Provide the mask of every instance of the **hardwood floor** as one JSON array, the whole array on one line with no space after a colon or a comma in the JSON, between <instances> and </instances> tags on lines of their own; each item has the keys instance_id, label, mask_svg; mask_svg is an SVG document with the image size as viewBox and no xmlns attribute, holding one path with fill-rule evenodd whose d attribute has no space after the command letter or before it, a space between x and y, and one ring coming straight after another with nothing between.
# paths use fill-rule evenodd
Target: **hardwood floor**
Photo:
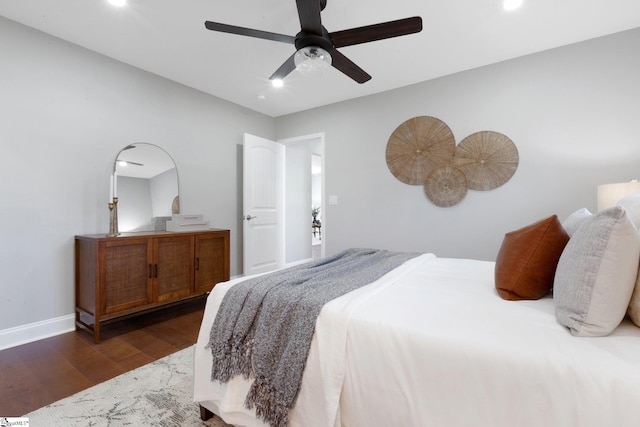
<instances>
[{"instance_id":1,"label":"hardwood floor","mask_svg":"<svg viewBox=\"0 0 640 427\"><path fill-rule=\"evenodd\" d=\"M94 344L92 335L84 331L75 331L24 345L0 351L0 417L18 417L46 405L192 345L196 342L204 310L205 299L193 302L103 326L101 344Z\"/></svg>"}]
</instances>

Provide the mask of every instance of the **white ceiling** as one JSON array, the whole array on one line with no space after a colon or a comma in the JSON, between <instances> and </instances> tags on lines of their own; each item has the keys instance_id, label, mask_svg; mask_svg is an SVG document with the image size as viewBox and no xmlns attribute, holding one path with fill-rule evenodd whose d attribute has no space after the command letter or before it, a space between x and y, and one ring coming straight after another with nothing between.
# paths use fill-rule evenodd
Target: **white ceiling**
<instances>
[{"instance_id":1,"label":"white ceiling","mask_svg":"<svg viewBox=\"0 0 640 427\"><path fill-rule=\"evenodd\" d=\"M505 12L500 0L330 0L322 14L323 24L329 32L413 16L422 16L424 29L421 33L343 48L339 50L371 75L373 79L361 86L333 68L320 77L303 77L294 71L285 80L285 87L278 89L271 87L268 77L293 53L293 46L277 42L209 31L203 25L208 20L295 36L299 29L295 0L128 0L128 7L118 9L101 0L0 0L0 15L100 53L191 87L274 117L380 92L520 56L640 26L640 0L524 0L524 5L516 11Z\"/></svg>"}]
</instances>

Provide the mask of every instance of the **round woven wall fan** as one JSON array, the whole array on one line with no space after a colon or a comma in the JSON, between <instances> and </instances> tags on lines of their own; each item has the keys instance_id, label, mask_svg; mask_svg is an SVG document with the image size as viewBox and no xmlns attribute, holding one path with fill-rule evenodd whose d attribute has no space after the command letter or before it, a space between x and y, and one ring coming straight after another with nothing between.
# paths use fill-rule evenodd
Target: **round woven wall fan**
<instances>
[{"instance_id":1,"label":"round woven wall fan","mask_svg":"<svg viewBox=\"0 0 640 427\"><path fill-rule=\"evenodd\" d=\"M424 190L426 195L436 206L443 207L447 207L452 206L458 203L466 196L468 189L467 179L464 173L459 169L449 166L443 166L430 173L424 184Z\"/></svg>"},{"instance_id":2,"label":"round woven wall fan","mask_svg":"<svg viewBox=\"0 0 640 427\"><path fill-rule=\"evenodd\" d=\"M386 149L386 162L391 173L401 182L412 185L424 185L425 181L431 172L438 168L451 165L452 159L456 149L454 135L448 126L442 121L436 118L427 116L420 116L409 119L398 126L389 138Z\"/></svg>"},{"instance_id":3,"label":"round woven wall fan","mask_svg":"<svg viewBox=\"0 0 640 427\"><path fill-rule=\"evenodd\" d=\"M500 133L491 131L481 131L468 136L458 144L453 160L453 166L461 170L467 178L469 189L483 191L494 189L506 183L514 174L517 168L519 161L518 151L514 143L506 136Z\"/></svg>"}]
</instances>

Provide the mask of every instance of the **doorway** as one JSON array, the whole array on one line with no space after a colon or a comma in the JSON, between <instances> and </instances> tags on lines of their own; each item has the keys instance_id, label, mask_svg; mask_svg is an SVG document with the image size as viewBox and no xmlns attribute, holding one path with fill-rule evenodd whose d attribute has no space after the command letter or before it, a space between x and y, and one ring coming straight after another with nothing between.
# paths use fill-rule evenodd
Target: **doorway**
<instances>
[{"instance_id":1,"label":"doorway","mask_svg":"<svg viewBox=\"0 0 640 427\"><path fill-rule=\"evenodd\" d=\"M318 154L311 154L311 193L312 215L312 230L311 235L312 259L317 259L322 257L322 183L322 156Z\"/></svg>"},{"instance_id":2,"label":"doorway","mask_svg":"<svg viewBox=\"0 0 640 427\"><path fill-rule=\"evenodd\" d=\"M326 231L327 219L325 212L324 134L315 134L277 141L272 141L245 133L243 155L243 275L270 271L285 266L305 262L317 257L325 256ZM314 228L313 209L318 209L317 221ZM315 175L312 166L314 162L320 166ZM315 180L317 185L311 184Z\"/></svg>"},{"instance_id":3,"label":"doorway","mask_svg":"<svg viewBox=\"0 0 640 427\"><path fill-rule=\"evenodd\" d=\"M324 134L314 134L278 141L285 146L285 239L285 264L294 264L325 256L326 224L326 216L324 210ZM318 213L314 224L314 211Z\"/></svg>"}]
</instances>

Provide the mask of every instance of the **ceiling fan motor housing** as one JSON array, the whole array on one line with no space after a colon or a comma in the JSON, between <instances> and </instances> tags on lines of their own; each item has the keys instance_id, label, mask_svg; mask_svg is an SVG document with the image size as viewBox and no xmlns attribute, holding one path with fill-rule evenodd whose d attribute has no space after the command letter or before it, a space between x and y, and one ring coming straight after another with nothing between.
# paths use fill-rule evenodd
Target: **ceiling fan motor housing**
<instances>
[{"instance_id":1,"label":"ceiling fan motor housing","mask_svg":"<svg viewBox=\"0 0 640 427\"><path fill-rule=\"evenodd\" d=\"M322 35L315 34L302 31L296 35L294 44L297 50L310 46L316 46L321 48L328 52L333 51L333 44L326 29L323 27Z\"/></svg>"}]
</instances>

